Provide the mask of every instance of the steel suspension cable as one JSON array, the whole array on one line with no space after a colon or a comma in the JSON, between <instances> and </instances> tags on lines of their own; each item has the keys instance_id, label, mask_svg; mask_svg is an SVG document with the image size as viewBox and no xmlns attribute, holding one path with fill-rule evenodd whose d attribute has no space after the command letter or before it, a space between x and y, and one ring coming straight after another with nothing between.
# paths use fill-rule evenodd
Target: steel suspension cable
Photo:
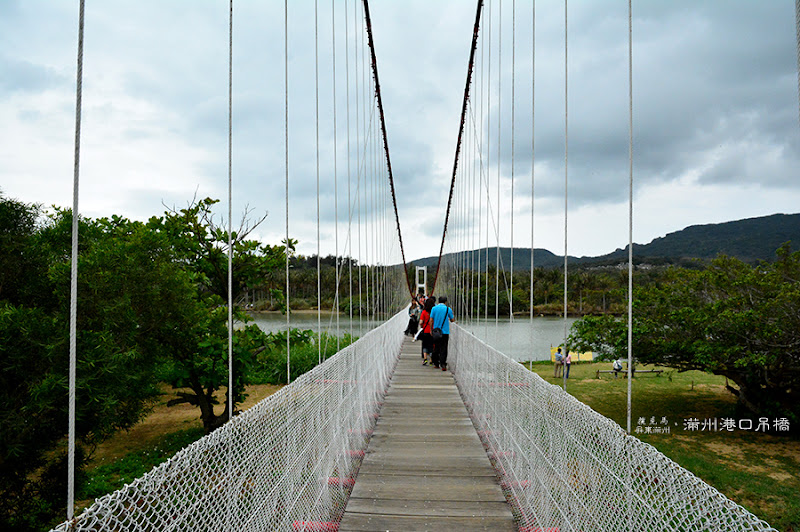
<instances>
[{"instance_id":1,"label":"steel suspension cable","mask_svg":"<svg viewBox=\"0 0 800 532\"><path fill-rule=\"evenodd\" d=\"M474 235L475 219L475 166L474 147L472 144L472 136L466 141L466 148L469 152L465 160L473 162L469 166L469 210L470 222L469 247L470 251L469 258L470 282L469 315L469 319L472 324L474 316L475 260L475 253L476 247Z\"/></svg>"},{"instance_id":2,"label":"steel suspension cable","mask_svg":"<svg viewBox=\"0 0 800 532\"><path fill-rule=\"evenodd\" d=\"M352 232L349 228L352 226L354 215L354 211L358 210L360 203L360 176L362 172L360 168L357 172L357 184L355 193L356 199L351 201L348 207L348 234L347 239L345 242L345 249L348 253L352 253ZM344 265L344 261L342 261L336 266L339 271L339 277L341 277L341 270ZM363 155L366 167L367 149L367 144L365 143ZM372 115L369 122L372 123ZM366 168L364 168L364 172L366 172Z\"/></svg>"},{"instance_id":3,"label":"steel suspension cable","mask_svg":"<svg viewBox=\"0 0 800 532\"><path fill-rule=\"evenodd\" d=\"M339 218L338 207L338 146L337 139L338 135L337 124L337 115L336 111L337 107L336 80L336 49L335 0L331 0L332 24L332 78L333 98L333 132L334 172L334 210L335 214L334 219L335 249L336 279L335 280L336 290L334 296L334 307L336 322L336 331L337 353L340 349L340 341L339 302L339 292L340 278L339 269L338 222Z\"/></svg>"},{"instance_id":4,"label":"steel suspension cable","mask_svg":"<svg viewBox=\"0 0 800 532\"><path fill-rule=\"evenodd\" d=\"M534 278L534 249L535 239L534 235L535 223L535 147L535 68L536 46L536 7L535 0L533 0L531 26L532 24L531 79L531 244L530 267L530 313L531 329L533 328L534 306L534 291L535 287Z\"/></svg>"},{"instance_id":5,"label":"steel suspension cable","mask_svg":"<svg viewBox=\"0 0 800 532\"><path fill-rule=\"evenodd\" d=\"M799 112L798 118L800 119L800 0L795 0L796 29L797 49L797 55L798 77L798 90Z\"/></svg>"},{"instance_id":6,"label":"steel suspension cable","mask_svg":"<svg viewBox=\"0 0 800 532\"><path fill-rule=\"evenodd\" d=\"M80 150L81 130L82 95L85 5L84 0L80 0L79 9L78 47L77 56L75 126L73 173L73 197L71 237L70 317L69 332L69 373L68 412L67 521L72 521L74 517L75 483L76 405L77 329L78 254Z\"/></svg>"},{"instance_id":7,"label":"steel suspension cable","mask_svg":"<svg viewBox=\"0 0 800 532\"><path fill-rule=\"evenodd\" d=\"M536 46L536 5L535 0L533 0L532 9L532 17L531 24L532 28L531 73L531 235L530 258L530 332L531 344L533 344L534 334L534 298L535 294L534 271L534 259L535 239L534 235L535 223L535 68ZM529 368L532 372L532 359Z\"/></svg>"},{"instance_id":8,"label":"steel suspension cable","mask_svg":"<svg viewBox=\"0 0 800 532\"><path fill-rule=\"evenodd\" d=\"M564 45L565 49L564 60L564 66L565 78L564 87L565 91L564 110L565 108L564 118L565 130L564 135L565 155L564 178L564 288L563 307L564 329L564 357L568 355L568 347L567 343L568 329L568 323L567 319L568 309L568 161L569 145L568 122L568 0L564 0ZM563 373L563 389L566 390L567 371Z\"/></svg>"},{"instance_id":9,"label":"steel suspension cable","mask_svg":"<svg viewBox=\"0 0 800 532\"><path fill-rule=\"evenodd\" d=\"M232 278L233 264L232 210L232 106L233 62L233 0L229 1L229 24L228 89L228 254L228 291L228 390L228 419L233 419L233 298L233 282Z\"/></svg>"},{"instance_id":10,"label":"steel suspension cable","mask_svg":"<svg viewBox=\"0 0 800 532\"><path fill-rule=\"evenodd\" d=\"M358 211L357 214L360 225L361 187L361 175L366 173L368 170L367 166L368 152L370 137L365 135L364 142L364 146L362 154L362 162L357 172L357 184L355 193L356 199L352 200L348 208L348 236L345 242L345 249L352 253L352 233L351 229L354 216L354 211ZM341 282L342 269L344 266L344 261L336 261L335 269L337 274L336 278ZM331 320L329 323L329 328L333 320L333 316L337 311L335 304L331 309ZM373 124L374 110L370 117L370 124ZM340 287L338 283L335 288L338 291ZM359 241L359 254L360 252L360 239ZM359 228L359 239L360 237L360 226ZM359 302L361 295L359 292Z\"/></svg>"},{"instance_id":11,"label":"steel suspension cable","mask_svg":"<svg viewBox=\"0 0 800 532\"><path fill-rule=\"evenodd\" d=\"M481 81L480 88L481 92L480 97L480 126L479 130L473 132L475 145L478 155L477 159L480 161L478 179L483 179L483 153L480 146L483 140L483 121L484 115L483 110L485 87L486 77L484 73L486 46L486 31L481 32ZM478 204L478 289L475 305L475 316L479 318L481 314L481 284L486 283L483 279L483 269L481 266L481 239L483 236L483 195L479 185L477 198Z\"/></svg>"},{"instance_id":12,"label":"steel suspension cable","mask_svg":"<svg viewBox=\"0 0 800 532\"><path fill-rule=\"evenodd\" d=\"M486 137L486 203L487 207L486 226L485 268L486 286L486 293L484 299L484 324L485 334L488 338L488 317L489 295L489 221L494 219L489 210L490 199L489 182L489 174L491 151L491 138L490 134L491 124L491 89L492 41L491 37L492 33L492 3L490 2L488 7L487 42L488 40L487 49L488 62L487 71L487 114Z\"/></svg>"},{"instance_id":13,"label":"steel suspension cable","mask_svg":"<svg viewBox=\"0 0 800 532\"><path fill-rule=\"evenodd\" d=\"M478 157L476 157L480 162L479 170L482 172L482 153L478 147L483 137L484 99L484 83L485 79L484 72L484 58L486 39L486 31L481 33L480 84L480 107L479 111L480 121L480 136L477 131L473 131L474 136L473 141L477 150ZM482 219L483 198L479 187L475 198L478 204L477 249L478 249L477 268L478 288L477 290L475 312L476 320L480 316L482 279L481 257ZM478 179L482 178L482 173L480 173Z\"/></svg>"},{"instance_id":14,"label":"steel suspension cable","mask_svg":"<svg viewBox=\"0 0 800 532\"><path fill-rule=\"evenodd\" d=\"M289 94L288 71L288 0L284 0L284 133L285 155L285 211L286 217L285 221L286 237L285 249L286 287L286 315L287 333L286 337L287 355L287 384L291 384L291 361L290 306L289 253L290 244L289 237Z\"/></svg>"},{"instance_id":15,"label":"steel suspension cable","mask_svg":"<svg viewBox=\"0 0 800 532\"><path fill-rule=\"evenodd\" d=\"M321 250L320 220L320 173L319 114L319 53L318 0L315 0L314 20L315 36L315 132L316 138L315 143L316 165L316 214L317 246L317 332L320 336L322 331L321 324L321 260L320 256ZM322 363L322 343L319 336L317 341L318 353L318 364Z\"/></svg>"},{"instance_id":16,"label":"steel suspension cable","mask_svg":"<svg viewBox=\"0 0 800 532\"><path fill-rule=\"evenodd\" d=\"M469 185L470 175L468 162L469 150L469 144L467 139L466 144L461 156L462 161L461 168L462 181L463 185L461 204L462 213L461 216L461 269L459 275L461 280L462 308L460 313L467 322L469 314L469 278L468 274L469 270L469 246L470 242L469 233L469 226L471 215L469 205L470 194Z\"/></svg>"},{"instance_id":17,"label":"steel suspension cable","mask_svg":"<svg viewBox=\"0 0 800 532\"><path fill-rule=\"evenodd\" d=\"M366 225L365 230L367 242L367 260L369 265L367 272L367 300L368 320L371 314L374 319L375 308L374 305L374 264L375 260L374 233L374 223L373 218L374 214L372 198L372 189L374 181L374 123L371 127L368 146L369 152L369 159L368 163L369 169L367 185L364 191ZM370 92L374 94L372 86Z\"/></svg>"},{"instance_id":18,"label":"steel suspension cable","mask_svg":"<svg viewBox=\"0 0 800 532\"><path fill-rule=\"evenodd\" d=\"M496 335L499 325L499 292L500 250L500 222L501 218L500 199L501 177L501 150L502 144L501 140L502 122L502 39L502 0L499 0L498 5L498 78L497 82L498 92L497 133L498 133L497 146L497 223L496 227L497 231L496 245L495 294L495 323Z\"/></svg>"},{"instance_id":19,"label":"steel suspension cable","mask_svg":"<svg viewBox=\"0 0 800 532\"><path fill-rule=\"evenodd\" d=\"M361 282L361 228L360 195L358 192L361 182L361 173L357 170L356 177L356 209L357 213L358 243L357 257L358 283L357 287L358 291L359 335L363 334L362 327L361 294L362 287ZM358 50L357 41L354 45L355 59L354 63L355 71L356 95L355 99L356 127L356 145L360 146L359 134L360 120L360 96L359 57ZM358 2L354 1L354 28L358 28ZM363 51L363 31L361 31L361 47ZM351 299L351 309L352 307L352 297Z\"/></svg>"},{"instance_id":20,"label":"steel suspension cable","mask_svg":"<svg viewBox=\"0 0 800 532\"><path fill-rule=\"evenodd\" d=\"M369 170L368 165L369 155L367 151L369 140L371 137L372 124L371 120L368 128L366 119L368 96L372 92L368 90L371 77L367 78L366 57L364 39L365 32L361 30L360 34L362 54L361 56L362 98L363 111L362 116L364 137L364 171L363 175L364 181L364 190L366 190L367 174ZM364 289L367 293L363 304L368 305L369 271L367 265L364 266L366 276ZM364 226L364 238L367 239L367 228ZM366 211L364 214L364 224L368 220ZM367 306L365 314L368 320L368 308ZM371 108L371 117L374 112L374 108ZM362 206L366 208L366 200ZM363 18L363 5L362 7L362 20ZM366 194L364 194L364 201L366 198ZM360 283L361 281L361 272L360 274Z\"/></svg>"},{"instance_id":21,"label":"steel suspension cable","mask_svg":"<svg viewBox=\"0 0 800 532\"><path fill-rule=\"evenodd\" d=\"M371 59L372 70L375 86L375 94L379 111L380 123L386 160L386 164L396 225L404 272L407 286L409 294L413 297L414 293L412 289L407 267L404 249L397 205L395 188L393 176L383 107L382 102L376 56L375 51L368 0L363 0L364 14L366 24L368 41Z\"/></svg>"},{"instance_id":22,"label":"steel suspension cable","mask_svg":"<svg viewBox=\"0 0 800 532\"><path fill-rule=\"evenodd\" d=\"M447 231L455 183L459 157L465 124L474 64L475 54L479 32L483 0L478 0L475 19L473 27L473 34L468 65L467 76L466 80L458 133L452 174L442 237L435 275L430 294L434 294L438 279Z\"/></svg>"},{"instance_id":23,"label":"steel suspension cable","mask_svg":"<svg viewBox=\"0 0 800 532\"><path fill-rule=\"evenodd\" d=\"M488 177L489 173L487 162L485 173L482 157L482 148L479 141L477 145L478 151L478 160L480 164L480 174L478 188L484 187L486 191L487 233L486 248L488 251L489 231L489 223L491 222L494 233L495 239L499 241L499 229L495 221L494 214L495 212L492 206L490 195L490 186ZM505 265L501 258L500 265L504 272L503 278L506 291L510 298L509 280L505 277ZM477 130L477 125L474 116L470 112L470 117L474 128ZM485 315L488 320L488 311ZM488 264L488 254L487 256L487 266ZM486 300L488 303L488 295Z\"/></svg>"},{"instance_id":24,"label":"steel suspension cable","mask_svg":"<svg viewBox=\"0 0 800 532\"><path fill-rule=\"evenodd\" d=\"M365 194L366 210L369 215L367 228L368 246L368 255L371 268L368 272L369 306L373 321L376 315L375 276L376 265L375 226L374 192L375 172L375 135L374 130L370 136L369 151L369 181L368 186L365 190ZM374 82L371 82L372 86L371 91L374 95ZM373 128L377 127L373 124Z\"/></svg>"},{"instance_id":25,"label":"steel suspension cable","mask_svg":"<svg viewBox=\"0 0 800 532\"><path fill-rule=\"evenodd\" d=\"M516 1L512 0L512 66L511 71L512 75L511 88L511 192L510 227L510 286L509 309L509 319L513 324L513 289L514 257L514 189L515 167L515 76L516 60L515 56L516 46Z\"/></svg>"},{"instance_id":26,"label":"steel suspension cable","mask_svg":"<svg viewBox=\"0 0 800 532\"><path fill-rule=\"evenodd\" d=\"M347 188L348 208L351 204L351 142L350 105L350 70L349 49L348 45L349 27L348 0L345 0L344 4L345 20L345 61L346 83L345 91L346 95L347 162ZM348 298L350 334L352 338L353 333L352 280L352 244L351 242L347 257L348 267ZM348 232L348 241L351 241L352 216L347 226Z\"/></svg>"},{"instance_id":27,"label":"steel suspension cable","mask_svg":"<svg viewBox=\"0 0 800 532\"><path fill-rule=\"evenodd\" d=\"M460 294L462 298L462 307L459 314L466 317L467 313L467 303L468 285L466 276L468 255L468 241L466 229L469 220L468 195L468 168L466 164L467 158L466 148L462 155L462 162L460 171L462 176L461 209L461 257L459 277L461 284Z\"/></svg>"},{"instance_id":28,"label":"steel suspension cable","mask_svg":"<svg viewBox=\"0 0 800 532\"><path fill-rule=\"evenodd\" d=\"M628 353L627 412L627 433L631 434L632 400L632 389L633 357L632 353L633 309L633 194L633 73L632 44L632 2L628 0L628 63L629 77L628 81L629 97L629 181L629 238L628 261L628 330L627 341Z\"/></svg>"}]
</instances>

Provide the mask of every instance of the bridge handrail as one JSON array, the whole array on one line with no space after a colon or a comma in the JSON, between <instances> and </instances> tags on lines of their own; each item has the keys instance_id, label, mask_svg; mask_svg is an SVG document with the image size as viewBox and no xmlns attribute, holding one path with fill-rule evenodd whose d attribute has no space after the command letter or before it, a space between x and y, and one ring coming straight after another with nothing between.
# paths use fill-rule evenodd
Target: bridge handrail
<instances>
[{"instance_id":1,"label":"bridge handrail","mask_svg":"<svg viewBox=\"0 0 800 532\"><path fill-rule=\"evenodd\" d=\"M501 479L501 485L523 530L573 530L722 531L771 531L776 530L646 443L625 433L618 425L477 338L461 327L452 326L448 362L476 429Z\"/></svg>"},{"instance_id":2,"label":"bridge handrail","mask_svg":"<svg viewBox=\"0 0 800 532\"><path fill-rule=\"evenodd\" d=\"M54 530L115 530L158 531L185 530L329 530L341 517L400 351L407 314L403 311L293 382L236 417L224 426L187 447L166 462L117 491L97 500L71 523L64 522Z\"/></svg>"}]
</instances>

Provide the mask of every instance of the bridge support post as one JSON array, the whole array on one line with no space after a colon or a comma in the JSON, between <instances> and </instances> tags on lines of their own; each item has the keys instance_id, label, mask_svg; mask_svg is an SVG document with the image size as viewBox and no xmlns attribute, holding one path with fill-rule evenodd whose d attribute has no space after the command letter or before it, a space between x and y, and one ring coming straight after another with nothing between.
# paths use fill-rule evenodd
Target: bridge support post
<instances>
[{"instance_id":1,"label":"bridge support post","mask_svg":"<svg viewBox=\"0 0 800 532\"><path fill-rule=\"evenodd\" d=\"M427 266L416 266L416 273L415 277L416 281L416 291L417 295L423 294L427 295Z\"/></svg>"}]
</instances>

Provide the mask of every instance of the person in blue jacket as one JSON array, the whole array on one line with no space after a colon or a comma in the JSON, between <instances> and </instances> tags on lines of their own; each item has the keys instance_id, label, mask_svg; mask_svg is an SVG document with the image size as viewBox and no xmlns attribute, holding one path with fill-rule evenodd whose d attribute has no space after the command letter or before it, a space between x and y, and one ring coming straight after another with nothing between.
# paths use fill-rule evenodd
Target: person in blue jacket
<instances>
[{"instance_id":1,"label":"person in blue jacket","mask_svg":"<svg viewBox=\"0 0 800 532\"><path fill-rule=\"evenodd\" d=\"M447 304L447 296L440 296L438 299L438 304L430 311L432 331L434 339L434 352L433 357L434 367L441 368L444 372L447 368L447 353L450 330L450 322L454 322L454 316L453 311ZM441 330L441 337L437 339L435 329Z\"/></svg>"}]
</instances>

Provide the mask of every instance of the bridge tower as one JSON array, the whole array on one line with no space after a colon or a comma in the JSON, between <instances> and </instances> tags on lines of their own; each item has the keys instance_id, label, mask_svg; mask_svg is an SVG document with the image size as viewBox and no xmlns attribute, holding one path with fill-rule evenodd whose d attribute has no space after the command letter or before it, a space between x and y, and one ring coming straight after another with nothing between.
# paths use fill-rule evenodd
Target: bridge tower
<instances>
[{"instance_id":1,"label":"bridge tower","mask_svg":"<svg viewBox=\"0 0 800 532\"><path fill-rule=\"evenodd\" d=\"M427 266L416 266L416 273L415 277L416 281L416 291L417 295L423 294L427 295Z\"/></svg>"}]
</instances>

